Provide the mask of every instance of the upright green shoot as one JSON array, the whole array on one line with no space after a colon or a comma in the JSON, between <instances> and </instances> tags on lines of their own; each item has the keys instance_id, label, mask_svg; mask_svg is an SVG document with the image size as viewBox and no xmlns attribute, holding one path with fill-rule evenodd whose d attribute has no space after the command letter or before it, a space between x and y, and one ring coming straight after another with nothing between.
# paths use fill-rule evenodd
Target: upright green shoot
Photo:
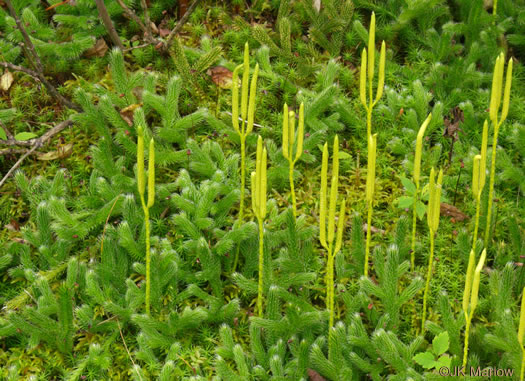
<instances>
[{"instance_id":1,"label":"upright green shoot","mask_svg":"<svg viewBox=\"0 0 525 381\"><path fill-rule=\"evenodd\" d=\"M140 198L145 217L146 239L146 294L145 298L146 306L146 313L150 315L150 292L151 288L150 271L150 232L149 209L154 205L155 191L155 161L154 140L150 139L149 151L148 174L148 199L146 204L144 196L145 192L144 153L144 144L143 127L138 127L137 154L137 181Z\"/></svg>"},{"instance_id":2,"label":"upright green shoot","mask_svg":"<svg viewBox=\"0 0 525 381\"><path fill-rule=\"evenodd\" d=\"M365 47L362 52L362 56L360 74L360 99L367 113L367 140L372 132L371 118L373 108L382 96L383 92L385 77L386 47L384 40L381 46L378 82L375 99L373 96L373 83L375 64L375 14L373 11L371 18L368 47L368 59L367 56L367 50ZM368 83L368 94L369 98L367 101L367 81Z\"/></svg>"},{"instance_id":3,"label":"upright green shoot","mask_svg":"<svg viewBox=\"0 0 525 381\"><path fill-rule=\"evenodd\" d=\"M375 185L376 152L377 140L377 134L369 136L368 149L367 179L366 184L366 200L368 209L367 222L367 227L366 248L365 252L364 275L368 277L368 266L370 249L371 239L371 224L373 208L373 197Z\"/></svg>"},{"instance_id":4,"label":"upright green shoot","mask_svg":"<svg viewBox=\"0 0 525 381\"><path fill-rule=\"evenodd\" d=\"M249 73L250 69L249 60L249 46L246 42L244 53L244 63L236 67L232 75L232 123L234 128L239 135L241 146L241 170L240 175L241 179L240 198L239 215L238 222L242 223L244 215L245 180L246 142L246 137L250 134L253 129L254 122L256 91L259 65L256 66L249 86ZM239 71L243 67L243 72L241 96L241 123L239 126ZM235 271L238 262L239 252L239 248L237 248L233 266L233 271ZM248 86L251 92L248 93Z\"/></svg>"},{"instance_id":5,"label":"upright green shoot","mask_svg":"<svg viewBox=\"0 0 525 381\"><path fill-rule=\"evenodd\" d=\"M385 77L386 47L385 42L382 42L380 56L378 82L375 99L373 93L373 84L375 65L375 13L373 12L371 18L369 33L368 50L365 47L362 52L362 56L360 74L360 99L367 113L367 138L369 159L368 164L367 191L368 216L367 221L367 236L364 273L366 277L368 273L368 262L370 246L373 191L373 186L372 182L375 181L375 165L376 135L372 136L372 125L371 120L373 107L377 104L383 93ZM370 159L373 151L373 165ZM368 86L368 101L367 98L367 84Z\"/></svg>"},{"instance_id":6,"label":"upright green shoot","mask_svg":"<svg viewBox=\"0 0 525 381\"><path fill-rule=\"evenodd\" d=\"M433 114L430 113L421 126L417 135L415 155L414 162L413 179L416 186L416 192L414 197L413 212L412 230L411 253L411 271L414 271L415 263L415 247L416 225L417 217L416 208L420 189L420 185L419 181L420 177L421 162L423 141L424 134L426 129L429 124Z\"/></svg>"},{"instance_id":7,"label":"upright green shoot","mask_svg":"<svg viewBox=\"0 0 525 381\"><path fill-rule=\"evenodd\" d=\"M470 326L472 318L478 302L478 297L480 278L480 274L483 267L486 256L486 249L484 249L476 267L474 270L475 258L475 254L473 250L471 250L467 269L464 293L462 306L466 322L464 345L463 367L466 367L468 355L469 335Z\"/></svg>"},{"instance_id":8,"label":"upright green shoot","mask_svg":"<svg viewBox=\"0 0 525 381\"><path fill-rule=\"evenodd\" d=\"M443 173L442 168L439 173L437 183L435 181L435 171L433 167L431 170L429 188L429 198L427 214L427 223L429 228L430 244L430 252L428 266L425 289L424 292L423 304L422 323L421 331L423 334L425 330L426 310L426 305L428 296L430 280L432 273L434 249L434 243L435 235L439 226L440 210L441 187L442 185Z\"/></svg>"},{"instance_id":9,"label":"upright green shoot","mask_svg":"<svg viewBox=\"0 0 525 381\"><path fill-rule=\"evenodd\" d=\"M252 209L258 221L259 233L259 267L258 290L257 307L259 317L262 317L263 311L263 282L264 260L264 230L263 223L266 215L267 187L267 152L266 148L263 148L263 141L261 136L259 136L257 144L256 163L256 171L251 173Z\"/></svg>"},{"instance_id":10,"label":"upright green shoot","mask_svg":"<svg viewBox=\"0 0 525 381\"><path fill-rule=\"evenodd\" d=\"M473 237L472 251L476 252L477 237L478 233L481 195L485 184L486 176L486 159L487 151L488 129L488 122L485 120L483 127L482 140L481 155L477 155L474 157L473 168L473 173L472 190L474 198L476 202L476 208L475 225Z\"/></svg>"},{"instance_id":11,"label":"upright green shoot","mask_svg":"<svg viewBox=\"0 0 525 381\"><path fill-rule=\"evenodd\" d=\"M282 142L283 146L282 148L283 156L289 161L289 178L294 218L297 218L297 214L296 197L295 193L293 171L294 173L294 166L300 157L302 153L304 134L304 104L301 103L299 112L299 116L297 136L297 143L294 157L295 129L295 113L292 111L288 112L288 106L284 104L283 121L283 138Z\"/></svg>"},{"instance_id":12,"label":"upright green shoot","mask_svg":"<svg viewBox=\"0 0 525 381\"><path fill-rule=\"evenodd\" d=\"M504 55L502 52L497 59L495 64L493 76L491 96L489 111L490 119L494 128L494 133L492 149L492 156L489 189L489 193L487 215L484 242L484 247L487 248L489 243L491 222L492 208L494 188L496 158L497 145L499 129L507 117L510 103L510 94L512 78L512 72L513 62L511 57L508 62L501 115L498 119L498 115L501 103L503 86L504 62Z\"/></svg>"},{"instance_id":13,"label":"upright green shoot","mask_svg":"<svg viewBox=\"0 0 525 381\"><path fill-rule=\"evenodd\" d=\"M329 329L333 328L334 312L334 301L335 297L334 290L334 258L341 248L342 244L342 237L344 228L345 210L345 199L341 202L337 228L337 236L335 232L336 209L338 193L339 168L338 135L334 139L332 162L332 172L329 203L327 206L327 197L328 192L327 188L328 176L328 142L323 147L321 177L320 216L320 243L327 252L326 284L327 288L326 307L330 311L329 324ZM326 221L328 217L328 229ZM328 206L328 216L327 215L327 208Z\"/></svg>"}]
</instances>

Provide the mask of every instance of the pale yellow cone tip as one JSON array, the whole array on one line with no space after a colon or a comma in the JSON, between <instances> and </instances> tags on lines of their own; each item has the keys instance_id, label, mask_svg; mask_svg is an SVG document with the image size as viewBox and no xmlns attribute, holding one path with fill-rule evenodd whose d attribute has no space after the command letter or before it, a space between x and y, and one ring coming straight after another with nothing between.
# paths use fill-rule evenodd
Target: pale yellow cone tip
<instances>
[{"instance_id":1,"label":"pale yellow cone tip","mask_svg":"<svg viewBox=\"0 0 525 381\"><path fill-rule=\"evenodd\" d=\"M288 129L289 129L288 107L286 103L285 103L283 107L283 130L282 145L282 149L283 155L287 160L289 157L289 133Z\"/></svg>"},{"instance_id":2,"label":"pale yellow cone tip","mask_svg":"<svg viewBox=\"0 0 525 381\"><path fill-rule=\"evenodd\" d=\"M475 254L472 249L469 256L469 260L467 268L465 284L462 307L464 312L468 314L468 309L470 302L471 291L472 285L472 280L474 271L475 261Z\"/></svg>"},{"instance_id":3,"label":"pale yellow cone tip","mask_svg":"<svg viewBox=\"0 0 525 381\"><path fill-rule=\"evenodd\" d=\"M145 192L145 180L144 157L144 138L141 129L139 129L140 133L137 140L137 182L139 194L143 196Z\"/></svg>"},{"instance_id":4,"label":"pale yellow cone tip","mask_svg":"<svg viewBox=\"0 0 525 381\"><path fill-rule=\"evenodd\" d=\"M360 77L360 100L366 110L368 107L366 99L366 80L367 74L366 70L367 66L367 51L365 47L362 52L361 62Z\"/></svg>"}]
</instances>

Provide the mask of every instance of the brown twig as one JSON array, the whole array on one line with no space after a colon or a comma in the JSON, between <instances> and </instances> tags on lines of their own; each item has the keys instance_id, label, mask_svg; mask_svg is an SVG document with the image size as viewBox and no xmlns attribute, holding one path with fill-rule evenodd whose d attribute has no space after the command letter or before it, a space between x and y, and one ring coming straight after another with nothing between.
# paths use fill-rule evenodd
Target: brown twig
<instances>
[{"instance_id":1,"label":"brown twig","mask_svg":"<svg viewBox=\"0 0 525 381\"><path fill-rule=\"evenodd\" d=\"M124 49L124 52L127 52L132 50L137 49L143 48L148 46L152 44L149 42L147 43L146 43L136 46L134 46Z\"/></svg>"},{"instance_id":2,"label":"brown twig","mask_svg":"<svg viewBox=\"0 0 525 381\"><path fill-rule=\"evenodd\" d=\"M132 9L131 9L121 0L116 0L119 5L124 11L124 15L137 23L145 35L146 39L148 43L137 47L126 49L126 51L132 50L132 49L146 46L152 44L165 51L168 50L172 43L174 38L187 21L201 0L194 0L187 10L170 33L165 42L154 38L151 31L151 24L145 0L141 0L141 5L144 11L145 25L141 20Z\"/></svg>"},{"instance_id":3,"label":"brown twig","mask_svg":"<svg viewBox=\"0 0 525 381\"><path fill-rule=\"evenodd\" d=\"M175 36L181 29L195 9L200 2L202 0L194 0L180 20L179 20L174 28L167 37L166 44L168 48L170 46L172 41Z\"/></svg>"},{"instance_id":4,"label":"brown twig","mask_svg":"<svg viewBox=\"0 0 525 381\"><path fill-rule=\"evenodd\" d=\"M0 66L16 71L22 72L32 77L36 80L41 82L45 86L49 93L63 105L69 108L73 109L77 111L82 111L81 107L70 101L61 95L51 83L47 80L42 72L37 72L27 68L6 62L0 62Z\"/></svg>"},{"instance_id":5,"label":"brown twig","mask_svg":"<svg viewBox=\"0 0 525 381\"><path fill-rule=\"evenodd\" d=\"M132 10L121 0L116 0L119 5L123 10L126 17L132 20L137 23L145 35L146 39L148 43L144 45L141 45L141 48L151 44L157 45L160 41L154 39L151 30L151 24L147 10L147 6L144 0L141 0L141 4L144 10L145 24L142 21L136 14L133 10ZM133 49L134 48L130 48L125 51Z\"/></svg>"},{"instance_id":6,"label":"brown twig","mask_svg":"<svg viewBox=\"0 0 525 381\"><path fill-rule=\"evenodd\" d=\"M137 23L141 29L141 30L145 31L146 29L140 18L121 0L116 0L120 7L123 9L125 16Z\"/></svg>"},{"instance_id":7,"label":"brown twig","mask_svg":"<svg viewBox=\"0 0 525 381\"><path fill-rule=\"evenodd\" d=\"M11 15L15 20L15 22L23 37L25 42L25 46L28 60L35 66L36 71L34 71L4 62L0 63L3 67L9 67L14 70L21 71L37 79L45 86L49 93L63 105L77 111L82 111L81 107L75 104L59 94L55 87L46 79L43 71L43 67L39 57L33 44L23 25L18 17L14 8L12 5L10 0L4 0L7 6Z\"/></svg>"},{"instance_id":8,"label":"brown twig","mask_svg":"<svg viewBox=\"0 0 525 381\"><path fill-rule=\"evenodd\" d=\"M16 65L6 62L0 62L0 66L2 66L5 68L12 69L10 70L22 72L32 77L37 80L40 80L38 73L30 69L20 66Z\"/></svg>"},{"instance_id":9,"label":"brown twig","mask_svg":"<svg viewBox=\"0 0 525 381\"><path fill-rule=\"evenodd\" d=\"M29 150L20 148L21 149L12 148L9 148L5 149L1 149L0 152L0 156L4 155L15 154L23 154L27 152Z\"/></svg>"},{"instance_id":10,"label":"brown twig","mask_svg":"<svg viewBox=\"0 0 525 381\"><path fill-rule=\"evenodd\" d=\"M7 128L7 127L0 119L0 125L5 132L8 139L13 139L13 135L11 133Z\"/></svg>"},{"instance_id":11,"label":"brown twig","mask_svg":"<svg viewBox=\"0 0 525 381\"><path fill-rule=\"evenodd\" d=\"M126 351L134 367L136 366L135 362L134 362L130 352L128 348L124 337L122 332L118 318L117 319L117 323L120 334L121 337ZM140 380L142 381L142 377L141 377L139 372L137 372L138 375Z\"/></svg>"},{"instance_id":12,"label":"brown twig","mask_svg":"<svg viewBox=\"0 0 525 381\"><path fill-rule=\"evenodd\" d=\"M22 162L38 148L42 145L40 144L35 144L31 149L22 156L20 158L11 168L4 177L0 181L0 188L4 184L14 171L20 166Z\"/></svg>"},{"instance_id":13,"label":"brown twig","mask_svg":"<svg viewBox=\"0 0 525 381\"><path fill-rule=\"evenodd\" d=\"M25 143L30 143L31 148L23 155L20 158L11 168L6 174L0 181L0 188L21 164L25 159L35 151L42 146L53 136L72 124L74 122L71 120L67 120L60 123L51 129L46 132L45 134L38 138L32 139ZM2 145L4 141L0 141Z\"/></svg>"},{"instance_id":14,"label":"brown twig","mask_svg":"<svg viewBox=\"0 0 525 381\"><path fill-rule=\"evenodd\" d=\"M151 41L153 40L152 32L151 23L149 16L147 5L145 0L141 0L141 6L143 10L144 16L144 20L145 22L147 39Z\"/></svg>"},{"instance_id":15,"label":"brown twig","mask_svg":"<svg viewBox=\"0 0 525 381\"><path fill-rule=\"evenodd\" d=\"M99 15L114 45L118 47L123 52L124 48L119 36L115 29L105 5L103 0L95 0L95 1Z\"/></svg>"},{"instance_id":16,"label":"brown twig","mask_svg":"<svg viewBox=\"0 0 525 381\"><path fill-rule=\"evenodd\" d=\"M7 6L11 15L14 19L18 29L19 29L24 39L26 48L27 48L31 55L30 60L34 63L37 70L42 72L43 67L39 57L33 44L30 38L17 15L16 11L12 5L10 0L4 0Z\"/></svg>"}]
</instances>

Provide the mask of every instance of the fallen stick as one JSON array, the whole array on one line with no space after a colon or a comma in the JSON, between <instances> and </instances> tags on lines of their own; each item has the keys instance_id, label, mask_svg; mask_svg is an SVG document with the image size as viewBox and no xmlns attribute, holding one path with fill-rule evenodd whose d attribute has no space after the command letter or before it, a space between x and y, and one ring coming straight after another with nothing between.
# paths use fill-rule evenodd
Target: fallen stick
<instances>
[{"instance_id":1,"label":"fallen stick","mask_svg":"<svg viewBox=\"0 0 525 381\"><path fill-rule=\"evenodd\" d=\"M48 131L43 135L41 137L29 140L31 147L25 154L21 156L19 160L14 164L4 177L0 181L0 188L28 156L32 154L35 150L43 146L49 139L69 126L74 122L71 120L67 120L60 123Z\"/></svg>"}]
</instances>

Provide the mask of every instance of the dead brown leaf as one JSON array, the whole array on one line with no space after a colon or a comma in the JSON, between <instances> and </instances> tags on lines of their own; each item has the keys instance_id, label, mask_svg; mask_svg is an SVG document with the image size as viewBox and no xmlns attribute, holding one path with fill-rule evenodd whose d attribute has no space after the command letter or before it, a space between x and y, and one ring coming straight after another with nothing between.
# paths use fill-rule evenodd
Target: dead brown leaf
<instances>
[{"instance_id":1,"label":"dead brown leaf","mask_svg":"<svg viewBox=\"0 0 525 381\"><path fill-rule=\"evenodd\" d=\"M8 91L12 84L14 80L13 74L8 70L6 70L2 76L0 78L0 89L4 91Z\"/></svg>"},{"instance_id":2,"label":"dead brown leaf","mask_svg":"<svg viewBox=\"0 0 525 381\"><path fill-rule=\"evenodd\" d=\"M464 121L464 115L462 110L457 106L452 109L451 114L452 112L452 118L445 117L444 120L445 129L443 135L444 136L452 139L456 142L459 138L459 132L462 132L458 125Z\"/></svg>"},{"instance_id":3,"label":"dead brown leaf","mask_svg":"<svg viewBox=\"0 0 525 381\"><path fill-rule=\"evenodd\" d=\"M142 102L138 104L133 104L129 106L126 107L120 111L120 114L124 121L131 127L133 124L133 117L134 111L138 108L142 106Z\"/></svg>"},{"instance_id":4,"label":"dead brown leaf","mask_svg":"<svg viewBox=\"0 0 525 381\"><path fill-rule=\"evenodd\" d=\"M20 231L20 226L18 222L16 220L12 219L11 219L9 224L6 224L5 227L7 230L15 232L18 231Z\"/></svg>"},{"instance_id":5,"label":"dead brown leaf","mask_svg":"<svg viewBox=\"0 0 525 381\"><path fill-rule=\"evenodd\" d=\"M469 217L456 207L452 205L444 203L440 203L440 213L441 215L450 217L459 222L466 220L464 219L469 219Z\"/></svg>"},{"instance_id":6,"label":"dead brown leaf","mask_svg":"<svg viewBox=\"0 0 525 381\"><path fill-rule=\"evenodd\" d=\"M59 147L57 150L48 152L46 153L37 153L37 159L39 160L46 161L60 159L68 157L71 155L73 147L73 143L69 143Z\"/></svg>"},{"instance_id":7,"label":"dead brown leaf","mask_svg":"<svg viewBox=\"0 0 525 381\"><path fill-rule=\"evenodd\" d=\"M326 381L326 379L313 369L308 369L307 371L310 381Z\"/></svg>"},{"instance_id":8,"label":"dead brown leaf","mask_svg":"<svg viewBox=\"0 0 525 381\"><path fill-rule=\"evenodd\" d=\"M168 29L163 28L159 28L159 36L163 38L168 36L169 35L171 31Z\"/></svg>"},{"instance_id":9,"label":"dead brown leaf","mask_svg":"<svg viewBox=\"0 0 525 381\"><path fill-rule=\"evenodd\" d=\"M85 51L84 56L88 58L91 57L104 57L108 49L108 47L104 39L102 38L101 38L96 41L94 46L91 48Z\"/></svg>"},{"instance_id":10,"label":"dead brown leaf","mask_svg":"<svg viewBox=\"0 0 525 381\"><path fill-rule=\"evenodd\" d=\"M216 66L207 70L207 74L211 76L212 81L221 88L226 89L231 88L232 80L232 72L228 69L222 66Z\"/></svg>"},{"instance_id":11,"label":"dead brown leaf","mask_svg":"<svg viewBox=\"0 0 525 381\"><path fill-rule=\"evenodd\" d=\"M155 34L159 34L159 31L155 23L154 22L150 22L151 28L152 33Z\"/></svg>"},{"instance_id":12,"label":"dead brown leaf","mask_svg":"<svg viewBox=\"0 0 525 381\"><path fill-rule=\"evenodd\" d=\"M387 232L385 230L377 228L378 227L371 226L370 231L372 232L370 233L376 234L378 233L383 235ZM364 222L362 229L363 227L363 232L367 233L367 229L368 225L365 223Z\"/></svg>"}]
</instances>

